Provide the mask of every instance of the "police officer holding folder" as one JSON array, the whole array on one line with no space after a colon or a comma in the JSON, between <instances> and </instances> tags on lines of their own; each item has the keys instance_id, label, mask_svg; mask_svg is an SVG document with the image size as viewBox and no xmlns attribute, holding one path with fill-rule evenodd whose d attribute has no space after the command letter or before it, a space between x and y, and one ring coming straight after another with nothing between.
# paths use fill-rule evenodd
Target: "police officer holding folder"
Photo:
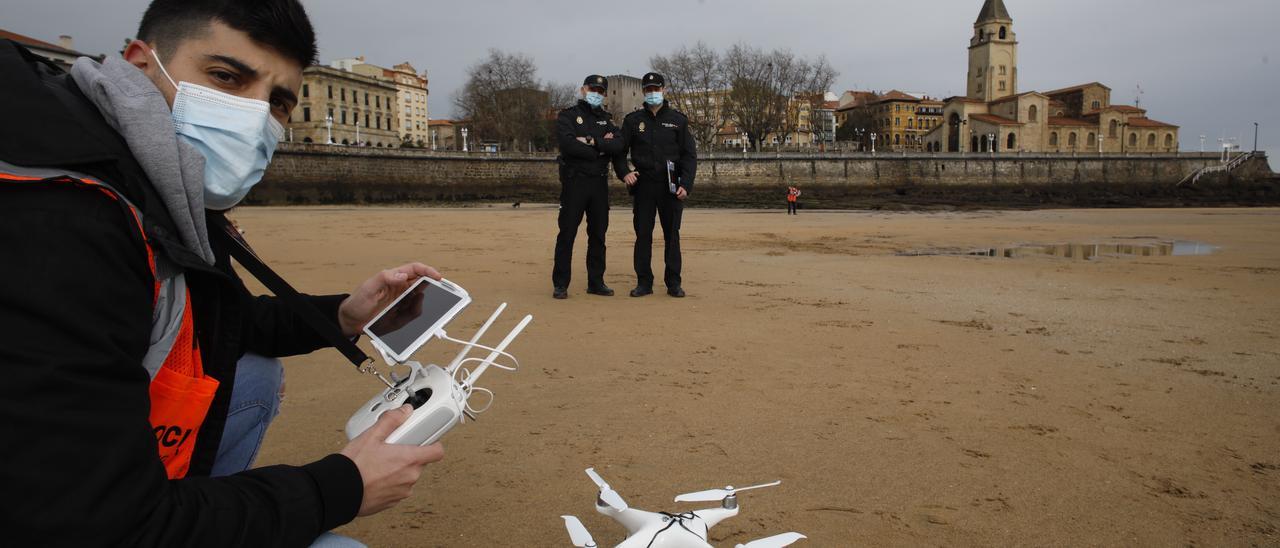
<instances>
[{"instance_id":1,"label":"police officer holding folder","mask_svg":"<svg viewBox=\"0 0 1280 548\"><path fill-rule=\"evenodd\" d=\"M662 227L665 243L665 263L664 282L671 297L685 297L681 277L681 254L679 244L679 232L684 202L692 188L696 173L697 161L695 141L689 130L687 117L670 106L664 97L665 79L661 74L651 72L644 75L641 83L645 98L644 108L631 113L625 118L621 132L622 150L613 160L616 176L625 182L633 198L633 221L636 237L634 252L634 264L638 285L629 293L633 297L642 297L652 293L654 277L651 267L652 236L656 214ZM630 151L630 166L626 159Z\"/></svg>"}]
</instances>

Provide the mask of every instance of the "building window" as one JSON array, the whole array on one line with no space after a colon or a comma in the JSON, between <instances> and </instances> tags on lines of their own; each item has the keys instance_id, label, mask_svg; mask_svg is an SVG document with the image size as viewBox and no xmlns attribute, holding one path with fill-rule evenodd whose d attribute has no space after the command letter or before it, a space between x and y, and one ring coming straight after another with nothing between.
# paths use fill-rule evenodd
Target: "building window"
<instances>
[{"instance_id":1,"label":"building window","mask_svg":"<svg viewBox=\"0 0 1280 548\"><path fill-rule=\"evenodd\" d=\"M1088 138L1087 139L1086 144L1092 144L1097 142L1096 138L1096 134L1092 132L1088 134Z\"/></svg>"},{"instance_id":2,"label":"building window","mask_svg":"<svg viewBox=\"0 0 1280 548\"><path fill-rule=\"evenodd\" d=\"M347 125L347 111L343 110L341 114L341 123L345 125L346 123Z\"/></svg>"},{"instance_id":3,"label":"building window","mask_svg":"<svg viewBox=\"0 0 1280 548\"><path fill-rule=\"evenodd\" d=\"M999 37L1002 41L1003 40L1007 38L1007 28L1003 26L1001 26L999 32Z\"/></svg>"},{"instance_id":4,"label":"building window","mask_svg":"<svg viewBox=\"0 0 1280 548\"><path fill-rule=\"evenodd\" d=\"M365 118L365 127L368 128L369 128L370 121L369 120L370 117L368 113L366 113Z\"/></svg>"},{"instance_id":5,"label":"building window","mask_svg":"<svg viewBox=\"0 0 1280 548\"><path fill-rule=\"evenodd\" d=\"M1005 91L1006 89L1006 83L1004 80L1000 80L1002 81L999 81L999 90L1001 91Z\"/></svg>"},{"instance_id":6,"label":"building window","mask_svg":"<svg viewBox=\"0 0 1280 548\"><path fill-rule=\"evenodd\" d=\"M1092 102L1092 109L1095 110L1100 110L1101 106L1101 102L1096 100Z\"/></svg>"},{"instance_id":7,"label":"building window","mask_svg":"<svg viewBox=\"0 0 1280 548\"><path fill-rule=\"evenodd\" d=\"M1148 136L1148 141L1147 146L1153 149L1156 145L1156 135L1157 134L1153 133Z\"/></svg>"},{"instance_id":8,"label":"building window","mask_svg":"<svg viewBox=\"0 0 1280 548\"><path fill-rule=\"evenodd\" d=\"M303 122L311 122L311 111L309 107L303 107Z\"/></svg>"},{"instance_id":9,"label":"building window","mask_svg":"<svg viewBox=\"0 0 1280 548\"><path fill-rule=\"evenodd\" d=\"M332 91L333 91L332 85L327 85L328 91L328 99L333 99L333 95Z\"/></svg>"},{"instance_id":10,"label":"building window","mask_svg":"<svg viewBox=\"0 0 1280 548\"><path fill-rule=\"evenodd\" d=\"M1006 150L1014 150L1016 143L1015 133L1010 133L1007 138L1007 143Z\"/></svg>"},{"instance_id":11,"label":"building window","mask_svg":"<svg viewBox=\"0 0 1280 548\"><path fill-rule=\"evenodd\" d=\"M1165 147L1171 149L1174 145L1173 136L1170 132L1170 134L1166 134L1165 139Z\"/></svg>"},{"instance_id":12,"label":"building window","mask_svg":"<svg viewBox=\"0 0 1280 548\"><path fill-rule=\"evenodd\" d=\"M1053 132L1050 134L1049 145L1055 147L1059 145L1058 132Z\"/></svg>"},{"instance_id":13,"label":"building window","mask_svg":"<svg viewBox=\"0 0 1280 548\"><path fill-rule=\"evenodd\" d=\"M1118 134L1118 128L1119 124L1117 120L1111 120L1109 127L1109 136L1112 138L1117 138Z\"/></svg>"},{"instance_id":14,"label":"building window","mask_svg":"<svg viewBox=\"0 0 1280 548\"><path fill-rule=\"evenodd\" d=\"M999 65L999 74L1000 76L1004 76L1007 74L1007 70L1005 65L1001 65L1000 67Z\"/></svg>"},{"instance_id":15,"label":"building window","mask_svg":"<svg viewBox=\"0 0 1280 548\"><path fill-rule=\"evenodd\" d=\"M1129 145L1132 147L1136 147L1138 143L1138 136L1136 133L1132 133L1129 140Z\"/></svg>"},{"instance_id":16,"label":"building window","mask_svg":"<svg viewBox=\"0 0 1280 548\"><path fill-rule=\"evenodd\" d=\"M341 100L342 101L346 101L346 92L345 88L340 88Z\"/></svg>"},{"instance_id":17,"label":"building window","mask_svg":"<svg viewBox=\"0 0 1280 548\"><path fill-rule=\"evenodd\" d=\"M387 116L386 121L386 127L388 130L392 129L392 118Z\"/></svg>"},{"instance_id":18,"label":"building window","mask_svg":"<svg viewBox=\"0 0 1280 548\"><path fill-rule=\"evenodd\" d=\"M1068 135L1068 146L1073 149L1077 148L1078 142L1077 133L1073 132Z\"/></svg>"},{"instance_id":19,"label":"building window","mask_svg":"<svg viewBox=\"0 0 1280 548\"><path fill-rule=\"evenodd\" d=\"M369 93L365 91L364 98L364 102L365 106L369 106Z\"/></svg>"},{"instance_id":20,"label":"building window","mask_svg":"<svg viewBox=\"0 0 1280 548\"><path fill-rule=\"evenodd\" d=\"M309 86L308 84L304 84L302 90L302 95L304 98L309 97Z\"/></svg>"},{"instance_id":21,"label":"building window","mask_svg":"<svg viewBox=\"0 0 1280 548\"><path fill-rule=\"evenodd\" d=\"M1038 107L1035 105L1031 105L1028 110L1028 121L1033 122L1038 122Z\"/></svg>"},{"instance_id":22,"label":"building window","mask_svg":"<svg viewBox=\"0 0 1280 548\"><path fill-rule=\"evenodd\" d=\"M381 129L381 118L376 118L375 121L376 129ZM366 116L366 127L368 127L368 119Z\"/></svg>"}]
</instances>

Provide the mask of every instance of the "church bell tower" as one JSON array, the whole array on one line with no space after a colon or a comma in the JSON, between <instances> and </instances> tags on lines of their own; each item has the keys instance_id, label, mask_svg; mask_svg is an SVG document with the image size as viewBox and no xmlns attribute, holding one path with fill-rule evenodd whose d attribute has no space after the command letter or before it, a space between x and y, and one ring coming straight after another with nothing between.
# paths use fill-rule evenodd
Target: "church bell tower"
<instances>
[{"instance_id":1,"label":"church bell tower","mask_svg":"<svg viewBox=\"0 0 1280 548\"><path fill-rule=\"evenodd\" d=\"M1012 26L1013 22L1002 0L986 0L974 25L975 31L969 50L969 68L967 90L967 97L988 102L1017 94L1017 41Z\"/></svg>"}]
</instances>

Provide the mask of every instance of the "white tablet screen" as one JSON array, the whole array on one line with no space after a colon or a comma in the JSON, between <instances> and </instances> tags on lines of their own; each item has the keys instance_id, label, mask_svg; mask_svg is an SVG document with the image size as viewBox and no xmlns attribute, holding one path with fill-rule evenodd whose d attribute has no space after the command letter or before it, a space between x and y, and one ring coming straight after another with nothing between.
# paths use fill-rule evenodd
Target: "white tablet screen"
<instances>
[{"instance_id":1,"label":"white tablet screen","mask_svg":"<svg viewBox=\"0 0 1280 548\"><path fill-rule=\"evenodd\" d=\"M456 305L461 301L462 297L430 283L422 282L417 285L374 323L369 326L368 330L380 339L387 348L397 354L403 355L418 339Z\"/></svg>"}]
</instances>

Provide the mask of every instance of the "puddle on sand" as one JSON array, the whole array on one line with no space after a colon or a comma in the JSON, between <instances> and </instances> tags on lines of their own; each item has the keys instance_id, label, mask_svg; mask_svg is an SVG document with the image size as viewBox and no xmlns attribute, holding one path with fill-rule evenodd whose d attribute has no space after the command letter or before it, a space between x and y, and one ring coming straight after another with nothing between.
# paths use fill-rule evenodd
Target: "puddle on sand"
<instances>
[{"instance_id":1,"label":"puddle on sand","mask_svg":"<svg viewBox=\"0 0 1280 548\"><path fill-rule=\"evenodd\" d=\"M1176 256L1202 256L1216 253L1221 248L1201 242L1178 240L1160 240L1153 239L1119 242L1106 242L1047 244L1024 244L987 248L940 248L904 251L898 254L902 256L969 256L1015 258L1050 256L1086 260L1103 257L1153 257Z\"/></svg>"}]
</instances>

